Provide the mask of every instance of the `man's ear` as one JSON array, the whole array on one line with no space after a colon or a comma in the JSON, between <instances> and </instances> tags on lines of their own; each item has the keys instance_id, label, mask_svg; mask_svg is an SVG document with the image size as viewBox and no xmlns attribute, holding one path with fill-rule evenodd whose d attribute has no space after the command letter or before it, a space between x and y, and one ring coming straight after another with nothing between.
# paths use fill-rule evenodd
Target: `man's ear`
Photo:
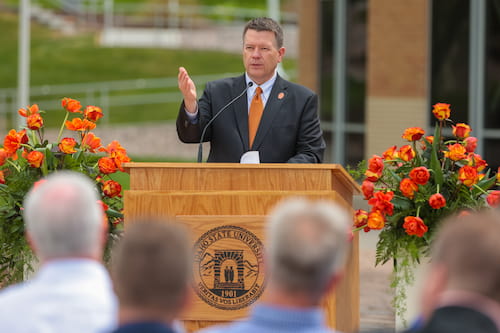
<instances>
[{"instance_id":1,"label":"man's ear","mask_svg":"<svg viewBox=\"0 0 500 333\"><path fill-rule=\"evenodd\" d=\"M279 57L279 58L278 62L282 62L284 56L286 52L286 51L285 47L282 47L278 49Z\"/></svg>"}]
</instances>

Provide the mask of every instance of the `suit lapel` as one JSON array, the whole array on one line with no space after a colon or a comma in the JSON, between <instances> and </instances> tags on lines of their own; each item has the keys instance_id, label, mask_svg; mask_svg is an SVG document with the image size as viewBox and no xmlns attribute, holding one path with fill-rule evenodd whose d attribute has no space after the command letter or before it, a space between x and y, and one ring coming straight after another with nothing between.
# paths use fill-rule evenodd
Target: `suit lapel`
<instances>
[{"instance_id":1,"label":"suit lapel","mask_svg":"<svg viewBox=\"0 0 500 333\"><path fill-rule=\"evenodd\" d=\"M278 75L272 89L268 99L266 103L262 117L253 143L252 150L258 150L271 126L273 121L276 116L280 111L283 103L287 98L287 86L285 81ZM247 138L248 136L248 128L247 130Z\"/></svg>"},{"instance_id":2,"label":"suit lapel","mask_svg":"<svg viewBox=\"0 0 500 333\"><path fill-rule=\"evenodd\" d=\"M233 107L237 125L244 148L247 152L249 143L248 132L248 108L247 95L243 94L233 105ZM232 98L234 98L240 94L244 90L246 86L245 75L238 78L236 83L232 89Z\"/></svg>"}]
</instances>

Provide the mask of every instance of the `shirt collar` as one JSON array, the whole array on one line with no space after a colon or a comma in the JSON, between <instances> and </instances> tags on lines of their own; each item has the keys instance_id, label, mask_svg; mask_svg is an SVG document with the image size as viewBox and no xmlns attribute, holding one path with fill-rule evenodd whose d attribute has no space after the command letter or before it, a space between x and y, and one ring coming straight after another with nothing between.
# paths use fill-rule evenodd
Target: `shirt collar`
<instances>
[{"instance_id":1,"label":"shirt collar","mask_svg":"<svg viewBox=\"0 0 500 333\"><path fill-rule=\"evenodd\" d=\"M267 100L268 97L276 80L277 76L277 71L275 71L272 77L267 81L260 85L259 85L252 80L250 78L246 72L245 74L245 78L247 86L251 82L254 84L250 87L249 87L247 92L247 96L253 96L257 87L260 86L263 91L264 98Z\"/></svg>"},{"instance_id":2,"label":"shirt collar","mask_svg":"<svg viewBox=\"0 0 500 333\"><path fill-rule=\"evenodd\" d=\"M258 304L253 307L252 311L251 320L258 322L273 323L280 326L287 327L324 327L324 320L323 309L314 307L308 308L291 308L272 306L264 304Z\"/></svg>"}]
</instances>

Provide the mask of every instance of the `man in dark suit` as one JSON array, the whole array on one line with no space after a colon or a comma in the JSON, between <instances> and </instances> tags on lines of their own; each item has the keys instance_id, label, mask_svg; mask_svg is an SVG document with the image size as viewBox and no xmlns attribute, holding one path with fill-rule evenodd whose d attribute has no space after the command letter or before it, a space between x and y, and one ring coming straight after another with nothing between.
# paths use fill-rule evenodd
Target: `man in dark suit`
<instances>
[{"instance_id":1,"label":"man in dark suit","mask_svg":"<svg viewBox=\"0 0 500 333\"><path fill-rule=\"evenodd\" d=\"M464 216L456 216L449 218L439 232L433 245L432 262L423 292L422 299L422 325L409 331L421 333L471 333L475 332L488 333L497 333L500 329L500 217L497 212L482 212Z\"/></svg>"},{"instance_id":2,"label":"man in dark suit","mask_svg":"<svg viewBox=\"0 0 500 333\"><path fill-rule=\"evenodd\" d=\"M189 302L191 255L190 243L187 231L178 224L171 221L145 221L141 223L131 223L127 228L124 236L115 250L112 265L112 276L115 290L119 300L119 327L112 333L173 333L181 331L177 318Z\"/></svg>"},{"instance_id":3,"label":"man in dark suit","mask_svg":"<svg viewBox=\"0 0 500 333\"><path fill-rule=\"evenodd\" d=\"M256 18L246 24L243 34L243 60L246 72L242 76L214 81L207 84L202 97L197 102L196 87L185 69L181 67L178 74L179 87L184 97L177 120L177 129L180 140L186 143L196 143L200 142L203 129L214 116L234 99L233 103L218 116L207 129L202 141L211 141L211 149L207 162L239 162L242 155L249 151L257 151L262 163L322 163L325 146L318 116L318 100L317 95L305 87L286 81L278 75L276 69L285 54L282 28L271 18ZM261 99L263 111L255 119L253 115L253 99Z\"/></svg>"}]
</instances>

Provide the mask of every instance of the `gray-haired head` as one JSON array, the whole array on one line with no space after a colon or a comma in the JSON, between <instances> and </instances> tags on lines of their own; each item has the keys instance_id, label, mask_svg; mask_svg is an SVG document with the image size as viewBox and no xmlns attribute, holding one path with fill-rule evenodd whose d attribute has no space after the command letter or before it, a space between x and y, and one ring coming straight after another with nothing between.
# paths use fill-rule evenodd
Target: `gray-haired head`
<instances>
[{"instance_id":1,"label":"gray-haired head","mask_svg":"<svg viewBox=\"0 0 500 333\"><path fill-rule=\"evenodd\" d=\"M45 182L29 191L24 201L24 215L27 231L33 243L38 256L42 259L46 259L62 257L81 256L100 257L103 245L103 214L102 209L98 202L99 197L95 187L89 178L79 173L67 171L61 171L48 176Z\"/></svg>"},{"instance_id":2,"label":"gray-haired head","mask_svg":"<svg viewBox=\"0 0 500 333\"><path fill-rule=\"evenodd\" d=\"M266 17L258 17L260 18L255 18L251 20L245 25L243 33L243 41L244 41L246 33L248 29L259 31L268 31L273 32L275 36L277 49L280 49L283 45L284 42L283 31L280 25L274 20L270 18Z\"/></svg>"},{"instance_id":3,"label":"gray-haired head","mask_svg":"<svg viewBox=\"0 0 500 333\"><path fill-rule=\"evenodd\" d=\"M350 218L346 210L334 203L323 201L314 202L299 198L293 198L284 201L277 206L270 216L267 238L267 256L271 281L275 284L288 291L305 293L311 296L311 300L318 300L324 294L330 283L343 269L349 248L348 232Z\"/></svg>"}]
</instances>

